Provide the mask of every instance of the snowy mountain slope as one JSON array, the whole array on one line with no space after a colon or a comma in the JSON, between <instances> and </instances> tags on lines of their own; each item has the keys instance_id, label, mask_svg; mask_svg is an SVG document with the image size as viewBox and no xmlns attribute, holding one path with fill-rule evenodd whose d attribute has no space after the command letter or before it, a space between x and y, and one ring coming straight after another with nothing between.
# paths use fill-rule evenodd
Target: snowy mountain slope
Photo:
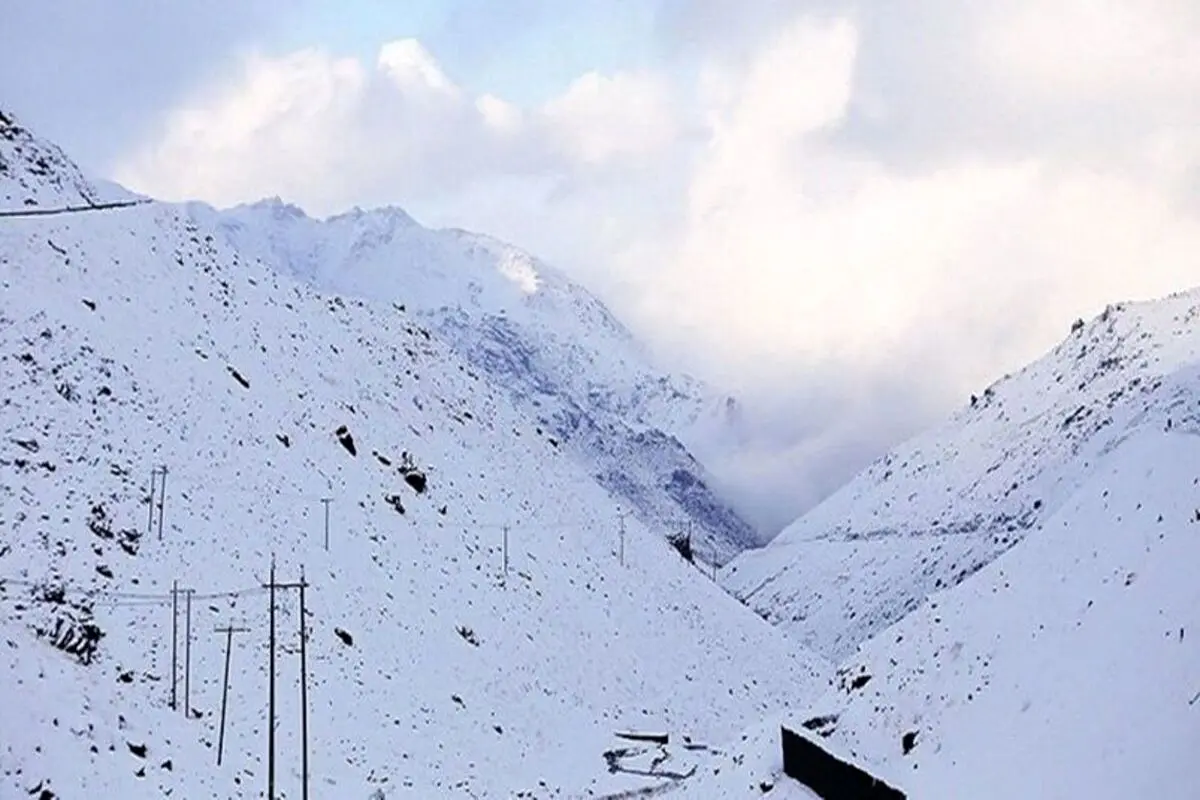
<instances>
[{"instance_id":1,"label":"snowy mountain slope","mask_svg":"<svg viewBox=\"0 0 1200 800\"><path fill-rule=\"evenodd\" d=\"M11 114L0 109L0 202L6 210L38 207L55 204L68 205L92 205L100 201L96 187L84 179L78 168L57 145L28 135Z\"/></svg>"},{"instance_id":2,"label":"snowy mountain slope","mask_svg":"<svg viewBox=\"0 0 1200 800\"><path fill-rule=\"evenodd\" d=\"M816 736L875 764L875 773L923 800L970 797L985 800L1024 797L1102 800L1149 797L1179 800L1195 798L1200 780L1200 646L1200 583L1194 578L1200 544L1200 372L1191 370L1162 389L1188 411L1168 432L1148 424L1097 461L1091 473L1044 522L1045 526L961 585L933 595L928 604L873 639L839 671L839 684L806 715Z\"/></svg>"},{"instance_id":3,"label":"snowy mountain slope","mask_svg":"<svg viewBox=\"0 0 1200 800\"><path fill-rule=\"evenodd\" d=\"M417 316L479 370L509 390L518 404L647 523L694 530L698 551L723 563L743 548L757 544L756 534L740 516L709 488L709 470L695 459L686 445L732 423L727 400L711 399L706 388L687 376L670 376L654 368L641 347L600 301L559 272L514 247L485 236L457 230L428 230L399 209L357 210L321 221L309 218L302 210L274 199L219 212L199 203L188 206L194 220L218 228L225 241L244 253L329 291L398 303Z\"/></svg>"},{"instance_id":4,"label":"snowy mountain slope","mask_svg":"<svg viewBox=\"0 0 1200 800\"><path fill-rule=\"evenodd\" d=\"M623 528L613 498L508 402L508 397L408 314L393 307L329 296L247 259L177 206L149 206L0 222L0 690L0 797L258 797L265 789L268 602L263 586L274 553L281 582L307 575L309 749L314 796L364 797L551 797L638 790L670 780L611 770L604 756L616 731L651 729L717 742L805 697L827 670L683 562L656 532L629 518ZM67 205L95 190L65 161L41 172L36 153L53 151L7 117L0 127L0 193L16 207ZM298 595L284 589L278 603L278 788L289 797L299 794ZM189 718L170 708L172 582L192 590ZM223 765L214 765L225 640L213 628L232 624L250 629L235 636ZM168 465L161 540L148 502L150 471ZM178 693L183 701L184 599L180 599ZM323 497L332 498L330 550L323 549Z\"/></svg>"},{"instance_id":5,"label":"snowy mountain slope","mask_svg":"<svg viewBox=\"0 0 1200 800\"><path fill-rule=\"evenodd\" d=\"M836 661L849 656L858 644L917 607L933 591L957 584L1046 522L1092 473L1100 457L1146 424L1168 427L1178 421L1183 401L1164 390L1164 380L1200 360L1200 293L1191 292L1151 303L1114 306L1088 324L1078 323L1068 338L1044 358L991 386L945 424L898 447L779 535L769 546L742 554L725 573L726 586L767 618Z\"/></svg>"}]
</instances>

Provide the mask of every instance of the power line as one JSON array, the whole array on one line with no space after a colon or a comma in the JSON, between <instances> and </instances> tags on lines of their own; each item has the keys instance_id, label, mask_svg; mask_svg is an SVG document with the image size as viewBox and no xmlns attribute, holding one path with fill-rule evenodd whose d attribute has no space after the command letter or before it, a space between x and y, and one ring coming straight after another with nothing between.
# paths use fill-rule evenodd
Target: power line
<instances>
[{"instance_id":1,"label":"power line","mask_svg":"<svg viewBox=\"0 0 1200 800\"><path fill-rule=\"evenodd\" d=\"M9 584L29 588L50 588L61 589L65 594L82 595L94 600L129 601L142 601L149 606L162 604L172 599L172 593L169 589L161 593L136 593L94 588L70 587L58 582L53 578L37 581L0 576L0 589ZM194 600L236 599L242 597L259 595L266 592L265 587L255 586L246 588L226 591L205 593L196 592L193 596ZM114 604L134 606L141 604L136 602Z\"/></svg>"},{"instance_id":2,"label":"power line","mask_svg":"<svg viewBox=\"0 0 1200 800\"><path fill-rule=\"evenodd\" d=\"M97 203L84 206L68 206L48 208L33 208L0 210L0 218L23 218L99 211L123 208L151 203L152 199L138 199L138 200Z\"/></svg>"}]
</instances>

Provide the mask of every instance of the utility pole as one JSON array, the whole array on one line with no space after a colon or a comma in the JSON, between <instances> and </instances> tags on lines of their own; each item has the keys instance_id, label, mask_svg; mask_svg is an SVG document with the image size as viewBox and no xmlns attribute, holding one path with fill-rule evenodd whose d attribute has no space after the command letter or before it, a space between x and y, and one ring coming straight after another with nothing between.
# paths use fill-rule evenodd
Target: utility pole
<instances>
[{"instance_id":1,"label":"utility pole","mask_svg":"<svg viewBox=\"0 0 1200 800\"><path fill-rule=\"evenodd\" d=\"M174 580L172 587L172 662L171 707L174 711L177 707L177 699L176 695L177 687L177 648L178 586L178 581Z\"/></svg>"},{"instance_id":2,"label":"utility pole","mask_svg":"<svg viewBox=\"0 0 1200 800\"><path fill-rule=\"evenodd\" d=\"M330 510L330 504L334 498L325 497L320 499L324 506L324 548L327 552L329 549Z\"/></svg>"},{"instance_id":3,"label":"utility pole","mask_svg":"<svg viewBox=\"0 0 1200 800\"><path fill-rule=\"evenodd\" d=\"M620 525L619 542L619 564L623 567L625 563L624 557L625 545L625 512L621 511L619 514Z\"/></svg>"},{"instance_id":4,"label":"utility pole","mask_svg":"<svg viewBox=\"0 0 1200 800\"><path fill-rule=\"evenodd\" d=\"M215 628L215 633L226 633L226 649L224 669L224 677L221 710L219 738L217 756L217 766L221 766L226 720L226 716L230 669L232 640L233 632L248 632L249 628L228 626L224 628Z\"/></svg>"},{"instance_id":5,"label":"utility pole","mask_svg":"<svg viewBox=\"0 0 1200 800\"><path fill-rule=\"evenodd\" d=\"M306 652L306 641L307 635L306 622L305 591L307 587L303 566L302 565L299 585L300 637L301 689L301 722L302 744L302 800L308 800L309 795L308 738L307 685Z\"/></svg>"},{"instance_id":6,"label":"utility pole","mask_svg":"<svg viewBox=\"0 0 1200 800\"><path fill-rule=\"evenodd\" d=\"M153 531L153 521L154 511L155 491L157 482L158 470L158 466L153 466L152 470L150 488L149 511L147 533L148 537Z\"/></svg>"},{"instance_id":7,"label":"utility pole","mask_svg":"<svg viewBox=\"0 0 1200 800\"><path fill-rule=\"evenodd\" d=\"M185 597L186 618L185 627L185 644L184 709L183 707L185 717L190 717L190 664L191 624L191 602L194 589L184 589Z\"/></svg>"},{"instance_id":8,"label":"utility pole","mask_svg":"<svg viewBox=\"0 0 1200 800\"><path fill-rule=\"evenodd\" d=\"M159 495L158 539L162 539L164 508L166 488L166 479L168 470L165 464L160 467L162 479L161 484L161 490Z\"/></svg>"},{"instance_id":9,"label":"utility pole","mask_svg":"<svg viewBox=\"0 0 1200 800\"><path fill-rule=\"evenodd\" d=\"M275 694L276 616L275 591L282 589L299 589L301 604L301 661L302 683L302 736L304 743L304 749L302 757L303 781L303 798L307 800L308 793L307 744L307 701L306 670L306 627L304 603L304 591L308 585L303 576L303 570L300 582L286 583L277 583L275 577L275 561L272 555L270 574L270 583L265 586L269 591L270 612L269 619L270 632L269 637L270 662L269 691L268 762L268 787L267 800L275 800L274 787L275 765L275 725L276 711Z\"/></svg>"},{"instance_id":10,"label":"utility pole","mask_svg":"<svg viewBox=\"0 0 1200 800\"><path fill-rule=\"evenodd\" d=\"M267 800L275 800L274 784L275 776L275 620L275 559L272 553L270 570L269 597L269 704L268 737L268 781Z\"/></svg>"}]
</instances>

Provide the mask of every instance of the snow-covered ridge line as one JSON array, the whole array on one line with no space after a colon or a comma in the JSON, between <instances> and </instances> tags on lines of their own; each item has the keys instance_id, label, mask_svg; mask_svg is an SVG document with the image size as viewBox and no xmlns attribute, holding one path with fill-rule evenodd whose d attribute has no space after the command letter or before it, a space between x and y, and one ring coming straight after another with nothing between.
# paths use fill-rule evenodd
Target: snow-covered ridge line
<instances>
[{"instance_id":1,"label":"snow-covered ridge line","mask_svg":"<svg viewBox=\"0 0 1200 800\"><path fill-rule=\"evenodd\" d=\"M423 321L477 369L508 390L510 398L640 518L695 533L697 552L722 564L743 548L758 544L758 535L712 487L711 467L722 464L719 456L709 465L699 463L688 447L693 442L712 439L711 431L735 424L726 398L719 399L692 377L670 375L654 366L644 348L596 297L555 269L516 247L487 236L454 229L426 230L398 207L353 211L318 220L275 198L222 211L197 203L187 204L188 215L198 222L218 229L231 246L271 267L298 276L317 287L351 296L389 301Z\"/></svg>"},{"instance_id":2,"label":"snow-covered ridge line","mask_svg":"<svg viewBox=\"0 0 1200 800\"><path fill-rule=\"evenodd\" d=\"M878 460L846 486L796 522L766 548L739 556L728 573L727 586L761 613L835 659L845 658L858 644L920 605L930 593L961 582L1039 527L1071 497L1098 460L1140 427L1178 425L1190 411L1167 388L1172 376L1200 362L1200 294L1194 291L1147 303L1114 305L1088 323L1076 323L1064 341L1040 360L990 386L943 425L918 436Z\"/></svg>"}]
</instances>

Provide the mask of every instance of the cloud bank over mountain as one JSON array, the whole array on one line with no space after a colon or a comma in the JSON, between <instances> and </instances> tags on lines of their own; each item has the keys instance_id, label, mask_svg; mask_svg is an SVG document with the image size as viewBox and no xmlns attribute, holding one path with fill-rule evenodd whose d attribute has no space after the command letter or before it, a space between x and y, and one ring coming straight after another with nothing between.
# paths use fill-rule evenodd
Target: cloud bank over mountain
<instances>
[{"instance_id":1,"label":"cloud bank over mountain","mask_svg":"<svg viewBox=\"0 0 1200 800\"><path fill-rule=\"evenodd\" d=\"M931 0L903 10L843 0L770 0L749 11L731 0L657 3L650 58L622 69L582 73L551 98L533 104L465 85L450 67L455 58L412 37L383 42L371 61L320 45L282 53L259 49L180 95L111 161L109 173L133 188L170 199L196 197L224 205L278 194L320 215L356 206L400 203L426 224L464 226L514 241L583 279L667 359L742 395L746 445L730 488L766 527L779 527L888 445L1056 342L1075 317L1096 313L1111 299L1156 296L1195 283L1200 178L1200 11L1182 0L1063 2L1050 11L1030 0L1001 4Z\"/></svg>"}]
</instances>

